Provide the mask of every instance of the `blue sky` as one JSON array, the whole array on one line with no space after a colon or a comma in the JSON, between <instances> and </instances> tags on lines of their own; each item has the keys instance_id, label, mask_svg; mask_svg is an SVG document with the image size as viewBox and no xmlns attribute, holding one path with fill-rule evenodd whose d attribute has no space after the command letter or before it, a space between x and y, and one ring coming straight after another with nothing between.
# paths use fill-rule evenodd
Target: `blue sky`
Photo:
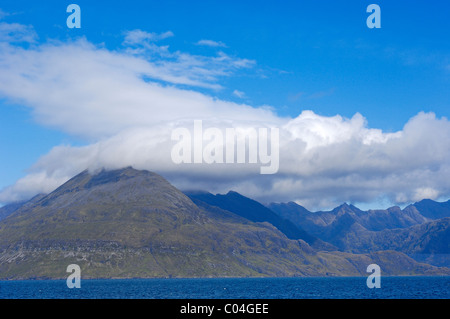
<instances>
[{"instance_id":1,"label":"blue sky","mask_svg":"<svg viewBox=\"0 0 450 319\"><path fill-rule=\"evenodd\" d=\"M0 5L0 23L25 25L35 34L33 43L14 43L26 50L51 43L69 43L83 37L87 42L110 52L125 53L124 39L130 30L138 30L159 36L169 31L171 35L157 40L158 50L167 45L171 53L181 52L190 57L200 57L204 61L224 54L234 67L213 64L219 69L209 78L200 79L200 74L195 79L212 85L170 84L222 100L255 107L268 106L281 118L295 118L305 110L311 110L319 116L330 117L337 115L350 119L358 112L365 118L367 127L381 130L387 134L402 130L407 122L421 112L433 112L438 120L450 116L450 43L448 35L450 28L450 2L408 1L189 1L19 1L3 0ZM29 169L43 156L59 145L78 147L99 141L99 137L85 136L38 119L32 103L3 94L0 97L0 147L2 154L0 161L0 190L26 176ZM68 29L66 25L66 6L75 2L81 7L82 29ZM375 2L381 7L382 29L369 29L366 25L366 7ZM145 58L171 62L174 57L150 56L154 51ZM445 198L448 194L445 186L438 193ZM378 194L368 202L380 201L383 196Z\"/></svg>"}]
</instances>

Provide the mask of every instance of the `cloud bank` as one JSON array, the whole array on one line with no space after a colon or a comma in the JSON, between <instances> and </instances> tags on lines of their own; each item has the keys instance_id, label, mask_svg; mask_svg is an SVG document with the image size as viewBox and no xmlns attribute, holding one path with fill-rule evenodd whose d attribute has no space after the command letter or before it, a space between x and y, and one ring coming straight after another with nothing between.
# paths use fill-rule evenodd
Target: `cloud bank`
<instances>
[{"instance_id":1,"label":"cloud bank","mask_svg":"<svg viewBox=\"0 0 450 319\"><path fill-rule=\"evenodd\" d=\"M368 127L366 119L359 113L350 118L339 116L325 117L306 110L294 118L280 117L269 106L254 106L217 99L211 94L222 88L219 80L255 67L255 61L230 56L220 51L216 56L200 56L182 52L174 52L160 42L175 35L170 31L160 34L137 30L127 32L124 37L123 47L114 51L96 45L85 39L63 42L35 43L36 36L32 28L19 25L0 26L0 97L28 107L38 123L86 140L85 146L57 145L30 168L26 176L0 191L0 202L8 202L28 198L38 193L48 193L79 172L85 170L110 169L128 166L157 172L182 189L203 189L215 192L225 192L232 189L264 202L294 200L311 209L327 208L343 202L370 202L384 197L399 204L426 198L437 199L450 193L450 132L450 122L445 118L438 118L432 113L420 113L406 122L402 130L392 133ZM251 164L174 164L171 160L171 150L175 143L171 138L172 131L178 127L191 128L194 120L202 120L205 126L220 128L280 128L280 165L278 173L273 175L259 175L259 166ZM17 39L28 42L29 46L14 45ZM210 95L200 91L205 88L212 90Z\"/></svg>"}]
</instances>

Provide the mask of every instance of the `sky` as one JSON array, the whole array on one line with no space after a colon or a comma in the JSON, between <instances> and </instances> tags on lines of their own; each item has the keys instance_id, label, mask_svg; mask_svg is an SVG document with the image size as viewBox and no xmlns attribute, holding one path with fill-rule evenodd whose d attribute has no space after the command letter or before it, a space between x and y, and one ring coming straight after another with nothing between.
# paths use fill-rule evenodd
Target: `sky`
<instances>
[{"instance_id":1,"label":"sky","mask_svg":"<svg viewBox=\"0 0 450 319\"><path fill-rule=\"evenodd\" d=\"M181 189L201 189L221 193L234 190L263 202L295 201L311 210L329 209L346 201L362 208L385 208L392 205L404 205L426 198L448 201L450 192L450 67L450 3L442 1L328 1L323 0L287 1L23 1L1 0L0 12L0 204L29 198L38 193L47 193L84 169L118 168L128 166L155 171ZM280 162L277 174L261 175L256 165L201 164L174 164L170 157L173 142L170 135L176 127L191 127L194 120L202 120L208 127L275 128L280 129ZM74 2L81 8L81 28L68 28L66 7ZM381 28L369 29L367 6L377 3L381 10Z\"/></svg>"}]
</instances>

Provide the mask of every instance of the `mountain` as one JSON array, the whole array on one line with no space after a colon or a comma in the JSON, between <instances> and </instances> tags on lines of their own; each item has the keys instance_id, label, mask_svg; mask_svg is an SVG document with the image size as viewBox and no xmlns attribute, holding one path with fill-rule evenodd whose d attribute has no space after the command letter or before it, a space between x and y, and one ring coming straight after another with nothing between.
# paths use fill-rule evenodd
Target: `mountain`
<instances>
[{"instance_id":1,"label":"mountain","mask_svg":"<svg viewBox=\"0 0 450 319\"><path fill-rule=\"evenodd\" d=\"M434 220L447 217L450 217L450 200L442 203L427 199L421 201L407 207L406 207L404 211L409 212L409 211L416 212L416 211L426 218Z\"/></svg>"},{"instance_id":2,"label":"mountain","mask_svg":"<svg viewBox=\"0 0 450 319\"><path fill-rule=\"evenodd\" d=\"M25 205L30 205L38 201L43 197L46 195L42 194L38 194L31 199L27 201L20 201L12 203L9 204L2 207L0 207L0 222L3 218L4 219Z\"/></svg>"},{"instance_id":3,"label":"mountain","mask_svg":"<svg viewBox=\"0 0 450 319\"><path fill-rule=\"evenodd\" d=\"M327 242L331 243L341 251L357 253L366 253L381 250L392 250L404 253L421 262L425 261L434 265L450 267L450 259L449 238L450 228L447 217L450 217L449 202L440 203L429 200L424 200L407 207L403 210L396 206L385 210L377 210L361 211L355 206L344 204L330 211L324 212L310 212L295 203L270 204L269 207L283 218L291 220L295 225L302 226L305 230Z\"/></svg>"},{"instance_id":4,"label":"mountain","mask_svg":"<svg viewBox=\"0 0 450 319\"><path fill-rule=\"evenodd\" d=\"M74 177L49 194L23 204L6 218L0 221L0 279L61 278L67 278L66 268L70 264L79 264L83 278L231 277L266 276L366 276L366 266L378 262L385 275L440 274L450 274L450 269L440 268L417 262L402 253L391 251L384 251L361 254L333 251L317 251L301 239L291 239L267 221L255 222L217 206L197 205L188 197L160 176L151 172L127 168L113 171L83 172ZM234 194L231 198L240 198Z\"/></svg>"},{"instance_id":5,"label":"mountain","mask_svg":"<svg viewBox=\"0 0 450 319\"><path fill-rule=\"evenodd\" d=\"M362 211L356 207L345 203L340 206L328 211L310 212L303 207L293 202L288 203L273 203L266 206L278 214L283 218L289 219L297 226L302 227L308 232L320 238L324 235L324 229L328 227L332 228L332 224L338 225L337 221L345 215L350 215L343 218L350 217L357 223L366 229L372 231L377 231L387 229L404 228L420 224L430 220L415 209L411 208L407 208L403 211L398 207L394 207L384 210L376 210Z\"/></svg>"},{"instance_id":6,"label":"mountain","mask_svg":"<svg viewBox=\"0 0 450 319\"><path fill-rule=\"evenodd\" d=\"M0 220L4 219L10 215L24 205L27 201L21 201L19 202L15 202L2 207L0 207Z\"/></svg>"},{"instance_id":7,"label":"mountain","mask_svg":"<svg viewBox=\"0 0 450 319\"><path fill-rule=\"evenodd\" d=\"M434 265L450 267L450 217L435 220L407 228L399 229L387 229L382 231L372 232L362 232L358 234L348 234L344 250L356 253L364 253L369 251L388 250L395 250L406 254L419 261L429 263Z\"/></svg>"},{"instance_id":8,"label":"mountain","mask_svg":"<svg viewBox=\"0 0 450 319\"><path fill-rule=\"evenodd\" d=\"M218 207L224 210L229 211L237 215L254 222L267 222L273 225L290 239L301 239L311 245L312 245L320 240L306 232L300 227L295 225L287 219L282 218L274 212L260 203L236 192L231 191L224 195L219 194L215 195L207 192L185 192L186 195L198 205L205 203L209 205Z\"/></svg>"},{"instance_id":9,"label":"mountain","mask_svg":"<svg viewBox=\"0 0 450 319\"><path fill-rule=\"evenodd\" d=\"M301 239L295 240L289 238L267 221L255 222L224 209L204 203L199 206L160 176L151 172L126 168L117 170L92 173L85 171L74 177L48 195L42 195L20 205L6 218L0 221L0 279L61 278L67 278L66 268L70 264L78 264L81 268L83 278L221 277L274 276L357 276L366 275L367 264L378 263L386 274L450 274L450 269L440 268L417 262L401 253L390 251L384 251L358 255L349 253L317 251ZM233 199L243 200L236 194L231 194ZM247 202L257 208L262 208L255 203Z\"/></svg>"}]
</instances>

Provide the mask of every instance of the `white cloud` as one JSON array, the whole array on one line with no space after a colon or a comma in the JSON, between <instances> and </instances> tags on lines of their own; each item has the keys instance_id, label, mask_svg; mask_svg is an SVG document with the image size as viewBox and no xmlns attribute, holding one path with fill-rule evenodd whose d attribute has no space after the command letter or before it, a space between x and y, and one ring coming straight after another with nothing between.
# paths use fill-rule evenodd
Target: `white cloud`
<instances>
[{"instance_id":1,"label":"white cloud","mask_svg":"<svg viewBox=\"0 0 450 319\"><path fill-rule=\"evenodd\" d=\"M217 41L202 39L204 40L200 40L195 44L198 45L202 46L217 47L222 47L226 48L227 47L225 43L219 41L218 43Z\"/></svg>"},{"instance_id":2,"label":"white cloud","mask_svg":"<svg viewBox=\"0 0 450 319\"><path fill-rule=\"evenodd\" d=\"M398 202L416 201L420 197L436 197L450 194L450 122L445 118L438 118L432 113L421 113L410 119L400 132L390 133L368 127L364 115L356 114L350 119L338 115L331 117L320 116L311 111L304 111L295 118L281 118L267 108L229 102L196 91L196 87L213 87L221 76L230 76L239 69L253 67L255 61L234 58L222 53L212 57L194 56L186 53L166 51L170 56L145 54L146 47L141 52L115 51L99 48L85 40L74 42L55 42L33 46L26 49L6 43L0 43L0 97L28 106L39 123L86 139L86 146L56 146L29 169L28 174L13 185L0 191L0 202L22 199L41 192L49 192L63 182L86 168L118 168L127 166L154 171L166 177L178 187L204 189L216 192L225 192L231 189L263 201L282 201L295 200L311 209L325 207L346 201L369 202L384 196ZM280 170L276 175L259 175L259 166L251 165L189 164L174 165L170 157L172 145L171 132L175 127L190 127L197 118L203 120L205 126L223 128L232 127L278 127L280 131ZM152 36L135 34L133 39L137 41L141 36L148 44Z\"/></svg>"},{"instance_id":3,"label":"white cloud","mask_svg":"<svg viewBox=\"0 0 450 319\"><path fill-rule=\"evenodd\" d=\"M28 199L40 193L48 193L54 190L67 180L67 176L55 176L49 175L44 171L40 172L36 172L28 175L23 178L19 179L14 185L7 187L0 192L0 202L13 202Z\"/></svg>"},{"instance_id":4,"label":"white cloud","mask_svg":"<svg viewBox=\"0 0 450 319\"><path fill-rule=\"evenodd\" d=\"M125 32L125 35L124 44L130 45L131 44L141 44L145 42L154 42L169 38L174 36L173 32L169 31L168 31L161 33L148 32L138 29L134 29L136 30L132 30Z\"/></svg>"},{"instance_id":5,"label":"white cloud","mask_svg":"<svg viewBox=\"0 0 450 319\"><path fill-rule=\"evenodd\" d=\"M105 137L131 127L150 125L175 118L232 117L239 109L240 117L257 120L269 116L268 111L222 101L189 89L179 89L173 85L206 86L212 82L218 74L226 75L225 64L234 62L231 58L219 57L225 61L199 64L193 74L189 72L194 68L195 61L189 61L189 56L181 57L178 63L164 63L157 64L140 57L98 48L85 40L79 40L75 42L47 44L34 48L25 49L7 44L3 44L0 51L0 95L19 102L30 107L37 120L42 124L57 128L74 135L91 138ZM164 81L170 85L164 86L155 81Z\"/></svg>"},{"instance_id":6,"label":"white cloud","mask_svg":"<svg viewBox=\"0 0 450 319\"><path fill-rule=\"evenodd\" d=\"M234 90L232 93L233 95L240 98L244 98L245 97L245 93L241 91L237 90Z\"/></svg>"},{"instance_id":7,"label":"white cloud","mask_svg":"<svg viewBox=\"0 0 450 319\"><path fill-rule=\"evenodd\" d=\"M175 77L184 80L176 84L184 84L213 89L220 89L222 88L217 82L219 78L230 76L242 69L250 69L256 64L254 60L244 59L230 56L220 51L214 56L208 56L194 55L187 53L178 51L172 52L168 45L160 45L154 42L156 42L175 35L170 31L159 34L151 33L140 30L134 30L125 32L125 39L123 43L126 47L126 52L130 54L145 60L167 77Z\"/></svg>"},{"instance_id":8,"label":"white cloud","mask_svg":"<svg viewBox=\"0 0 450 319\"><path fill-rule=\"evenodd\" d=\"M421 187L417 189L416 190L413 197L414 202L415 201L419 201L425 198L426 199L430 199L434 200L438 198L440 194L438 190L428 187Z\"/></svg>"},{"instance_id":9,"label":"white cloud","mask_svg":"<svg viewBox=\"0 0 450 319\"><path fill-rule=\"evenodd\" d=\"M448 139L442 139L434 146L429 146L429 140L437 136L445 136L449 134L450 123L444 119L437 119L429 114L419 114L408 122L403 130L395 134L380 133L382 138L375 139L367 137L379 132L360 125L358 121L336 117L326 118L306 112L295 119L286 121L286 125L281 125L280 169L277 175L259 175L259 167L254 165L187 164L176 165L171 162L170 152L175 142L169 140L173 127L191 127L191 121L172 121L123 131L83 147L57 146L34 165L24 179L0 193L0 202L29 196L36 193L47 191L88 167L93 170L103 167L113 169L131 165L138 169L146 169L160 173L177 186L186 189L206 189L213 192L225 192L231 189L263 201L284 201L295 200L309 208L329 208L344 201L357 202L369 202L385 195L398 203L415 201L425 198L433 198L450 192L450 184L447 178L450 172L448 160L450 155ZM297 129L306 123L315 128L323 126L323 131L332 130L329 134L340 137L331 141L327 133L318 138L314 130L303 129L305 136L292 137L296 134L291 122L298 122ZM205 126L226 127L232 123L237 126L263 125L263 122L255 123L233 119L232 122L205 120ZM417 131L424 135L420 141L415 137ZM303 117L309 117L309 122L303 122ZM333 125L323 125L333 119ZM441 150L440 154L434 149L438 146Z\"/></svg>"},{"instance_id":10,"label":"white cloud","mask_svg":"<svg viewBox=\"0 0 450 319\"><path fill-rule=\"evenodd\" d=\"M0 43L3 42L12 43L23 42L32 43L36 42L37 35L32 26L25 25L16 23L12 23L0 22ZM0 14L1 16L1 11Z\"/></svg>"}]
</instances>

